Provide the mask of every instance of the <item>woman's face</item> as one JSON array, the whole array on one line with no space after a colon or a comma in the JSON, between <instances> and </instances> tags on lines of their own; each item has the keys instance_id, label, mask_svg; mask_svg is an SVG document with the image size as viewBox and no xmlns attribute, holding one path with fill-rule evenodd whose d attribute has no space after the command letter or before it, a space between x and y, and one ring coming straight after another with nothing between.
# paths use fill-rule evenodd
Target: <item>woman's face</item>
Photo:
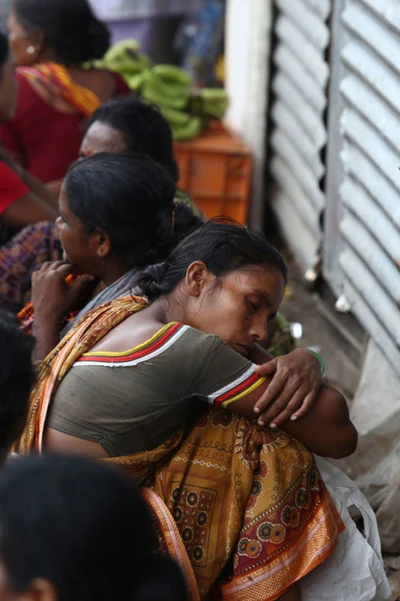
<instances>
[{"instance_id":1,"label":"woman's face","mask_svg":"<svg viewBox=\"0 0 400 601\"><path fill-rule=\"evenodd\" d=\"M271 267L257 266L251 266L230 273L221 278L217 279L209 272L201 292L187 314L189 325L209 334L216 335L241 354L247 356L255 343L264 340L267 336L267 325L276 315L283 297L285 285L283 275L276 269Z\"/></svg>"},{"instance_id":2,"label":"woman's face","mask_svg":"<svg viewBox=\"0 0 400 601\"><path fill-rule=\"evenodd\" d=\"M63 257L66 262L70 263L83 272L92 273L92 267L90 257L89 235L84 226L76 216L70 210L68 199L63 185L61 191L59 201L59 216L56 221L56 225L58 229L59 236L63 249Z\"/></svg>"},{"instance_id":3,"label":"woman's face","mask_svg":"<svg viewBox=\"0 0 400 601\"><path fill-rule=\"evenodd\" d=\"M10 57L3 65L0 71L0 122L6 122L11 120L14 115L17 102L17 83L14 74L14 62Z\"/></svg>"},{"instance_id":4,"label":"woman's face","mask_svg":"<svg viewBox=\"0 0 400 601\"><path fill-rule=\"evenodd\" d=\"M104 152L119 153L127 152L128 149L122 132L101 121L95 121L88 130L81 145L80 152L81 158L86 157Z\"/></svg>"},{"instance_id":5,"label":"woman's face","mask_svg":"<svg viewBox=\"0 0 400 601\"><path fill-rule=\"evenodd\" d=\"M14 11L11 11L8 21L8 36L10 48L17 66L28 66L37 62L40 49L37 45L37 38L27 33L16 17Z\"/></svg>"}]
</instances>

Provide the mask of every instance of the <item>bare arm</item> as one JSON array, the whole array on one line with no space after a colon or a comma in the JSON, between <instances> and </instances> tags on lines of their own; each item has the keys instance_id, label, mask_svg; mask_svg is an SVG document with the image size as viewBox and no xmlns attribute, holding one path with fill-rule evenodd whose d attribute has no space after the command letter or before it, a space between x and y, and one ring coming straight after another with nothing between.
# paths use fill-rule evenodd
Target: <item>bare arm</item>
<instances>
[{"instance_id":1,"label":"bare arm","mask_svg":"<svg viewBox=\"0 0 400 601\"><path fill-rule=\"evenodd\" d=\"M56 206L59 197L63 181L64 180L57 180L46 183L45 186L50 193L56 198Z\"/></svg>"},{"instance_id":2,"label":"bare arm","mask_svg":"<svg viewBox=\"0 0 400 601\"><path fill-rule=\"evenodd\" d=\"M319 389L314 403L306 414L294 422L287 418L279 427L297 439L313 452L319 455L338 459L345 457L355 452L358 438L357 431L350 420L347 403L344 397L334 388L324 383ZM255 419L254 407L268 391L272 380L268 378L265 384L259 387L255 392L258 397L254 402L250 395L228 407L232 410L242 414L251 419ZM272 360L267 352L258 347L252 355L251 359L256 363L268 362ZM263 414L264 422L269 423L269 412L275 414L277 410L272 407ZM298 351L293 352L299 355Z\"/></svg>"},{"instance_id":3,"label":"bare arm","mask_svg":"<svg viewBox=\"0 0 400 601\"><path fill-rule=\"evenodd\" d=\"M19 173L24 182L33 194L42 200L45 204L51 208L56 216L58 211L58 201L61 185L58 187L53 189L48 185L43 184L40 180L27 171L22 168Z\"/></svg>"},{"instance_id":4,"label":"bare arm","mask_svg":"<svg viewBox=\"0 0 400 601\"><path fill-rule=\"evenodd\" d=\"M288 420L281 428L300 441L317 455L338 459L346 457L352 454L356 451L358 439L358 433L350 418L346 400L336 389L324 383L314 405L306 416L295 422Z\"/></svg>"},{"instance_id":5,"label":"bare arm","mask_svg":"<svg viewBox=\"0 0 400 601\"><path fill-rule=\"evenodd\" d=\"M2 214L2 223L11 227L20 228L41 221L53 221L56 217L56 210L47 204L33 192L28 192L13 202Z\"/></svg>"},{"instance_id":6,"label":"bare arm","mask_svg":"<svg viewBox=\"0 0 400 601\"><path fill-rule=\"evenodd\" d=\"M346 402L343 396L332 387L324 385L312 410L303 418L296 422L286 422L282 429L302 443L313 452L319 455L338 459L349 455L355 451L357 443L357 431L350 421ZM66 453L70 452L100 458L104 457L105 453L100 444L73 437L48 427L45 434L45 446L48 451ZM268 383L264 382L261 386L244 398L229 405L229 409L254 421L254 406L260 395L267 387Z\"/></svg>"},{"instance_id":7,"label":"bare arm","mask_svg":"<svg viewBox=\"0 0 400 601\"><path fill-rule=\"evenodd\" d=\"M259 414L258 423L262 425L268 425L273 428L279 427L289 419L296 420L306 415L313 405L316 399L322 383L322 377L321 366L316 356L306 349L297 349L288 354L274 358L269 353L256 344L249 358L257 364L256 371L260 376L270 378L270 382L266 391L257 403L256 410Z\"/></svg>"}]
</instances>

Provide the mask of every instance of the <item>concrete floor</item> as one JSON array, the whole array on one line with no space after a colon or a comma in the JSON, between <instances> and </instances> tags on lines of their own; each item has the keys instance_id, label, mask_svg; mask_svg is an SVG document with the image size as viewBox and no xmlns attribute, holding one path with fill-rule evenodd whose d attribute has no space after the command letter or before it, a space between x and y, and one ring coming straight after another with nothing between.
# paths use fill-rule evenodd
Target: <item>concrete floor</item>
<instances>
[{"instance_id":1,"label":"concrete floor","mask_svg":"<svg viewBox=\"0 0 400 601\"><path fill-rule=\"evenodd\" d=\"M289 266L289 281L286 295L280 311L289 322L298 322L302 324L303 332L302 338L298 340L298 347L310 347L320 353L326 365L326 377L329 382L340 389L346 396L350 400L354 394L358 384L363 356L365 343L363 331L351 316L338 314L334 308L334 299L329 292L323 292L322 297L318 294L307 289L303 275L300 269L290 257L285 257Z\"/></svg>"}]
</instances>

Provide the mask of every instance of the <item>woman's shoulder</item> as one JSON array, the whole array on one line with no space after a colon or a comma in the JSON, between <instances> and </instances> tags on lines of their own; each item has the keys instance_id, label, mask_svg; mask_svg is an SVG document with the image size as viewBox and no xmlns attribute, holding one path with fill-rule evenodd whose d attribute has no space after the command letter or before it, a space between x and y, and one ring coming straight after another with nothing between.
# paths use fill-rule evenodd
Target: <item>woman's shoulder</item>
<instances>
[{"instance_id":1,"label":"woman's shoulder","mask_svg":"<svg viewBox=\"0 0 400 601\"><path fill-rule=\"evenodd\" d=\"M193 353L205 355L217 347L226 345L217 336L206 334L188 325L177 322L170 322L164 325L154 321L145 321L141 323L133 315L117 326L87 353L83 356L82 361L102 359L114 362L121 359L124 363L147 357L155 352L159 356L167 351L184 356L190 355Z\"/></svg>"},{"instance_id":2,"label":"woman's shoulder","mask_svg":"<svg viewBox=\"0 0 400 601\"><path fill-rule=\"evenodd\" d=\"M23 70L17 69L15 75L18 85L18 108L21 104L26 105L38 101L42 101L39 95L32 84L32 82Z\"/></svg>"},{"instance_id":3,"label":"woman's shoulder","mask_svg":"<svg viewBox=\"0 0 400 601\"><path fill-rule=\"evenodd\" d=\"M18 84L18 99L16 112L12 122L26 125L28 123L34 123L38 115L48 116L59 115L59 114L44 98L35 87L37 84L34 80L28 77L23 70L17 69L16 76Z\"/></svg>"},{"instance_id":4,"label":"woman's shoulder","mask_svg":"<svg viewBox=\"0 0 400 601\"><path fill-rule=\"evenodd\" d=\"M109 72L113 78L115 87L114 90L114 97L115 97L132 94L132 92L125 80L120 74L113 71L109 71Z\"/></svg>"},{"instance_id":5,"label":"woman's shoulder","mask_svg":"<svg viewBox=\"0 0 400 601\"><path fill-rule=\"evenodd\" d=\"M124 79L121 75L111 70L94 67L83 72L87 80L84 84L91 88L97 92L99 97L103 97L103 101L106 96L113 98L120 96L127 95L132 93ZM81 83L84 83L82 79Z\"/></svg>"}]
</instances>

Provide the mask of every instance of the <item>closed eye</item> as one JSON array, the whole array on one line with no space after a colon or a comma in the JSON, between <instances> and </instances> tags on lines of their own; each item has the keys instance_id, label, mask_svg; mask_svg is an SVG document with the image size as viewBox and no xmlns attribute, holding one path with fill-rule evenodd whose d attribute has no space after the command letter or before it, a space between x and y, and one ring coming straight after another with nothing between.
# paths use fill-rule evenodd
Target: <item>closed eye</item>
<instances>
[{"instance_id":1,"label":"closed eye","mask_svg":"<svg viewBox=\"0 0 400 601\"><path fill-rule=\"evenodd\" d=\"M254 313L256 313L257 312L259 308L256 304L249 300L247 301L251 312Z\"/></svg>"}]
</instances>

